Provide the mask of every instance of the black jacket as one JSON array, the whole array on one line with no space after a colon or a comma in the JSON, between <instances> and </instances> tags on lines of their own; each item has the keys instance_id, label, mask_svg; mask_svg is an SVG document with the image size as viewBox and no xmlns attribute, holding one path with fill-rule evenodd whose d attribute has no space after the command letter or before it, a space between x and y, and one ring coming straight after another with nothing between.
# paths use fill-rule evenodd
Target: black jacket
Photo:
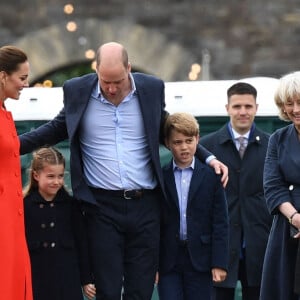
<instances>
[{"instance_id":1,"label":"black jacket","mask_svg":"<svg viewBox=\"0 0 300 300\"><path fill-rule=\"evenodd\" d=\"M266 133L253 126L249 138L248 144L242 160L240 157L238 151L226 124L219 130L200 139L200 143L205 146L208 150L214 153L218 159L228 166L229 172L229 181L226 187L226 193L230 223L230 239L229 243L230 255L230 259L229 270L225 281L216 285L226 287L235 287L238 279L238 267L241 256L242 243L244 243L246 253L244 253L246 266L247 278L249 286L260 286L263 262L268 238L272 221L272 217L268 211L264 195L263 184L263 172L264 164L269 138L269 134Z\"/></svg>"},{"instance_id":2,"label":"black jacket","mask_svg":"<svg viewBox=\"0 0 300 300\"><path fill-rule=\"evenodd\" d=\"M32 279L34 299L39 300L63 300L67 299L78 300L83 300L81 285L92 282L91 272L89 266L87 239L85 235L84 221L84 217L79 207L79 202L67 194L65 190L61 189L52 201L47 201L42 198L38 191L34 191L24 198L25 223L26 237L28 245L32 270Z\"/></svg>"}]
</instances>

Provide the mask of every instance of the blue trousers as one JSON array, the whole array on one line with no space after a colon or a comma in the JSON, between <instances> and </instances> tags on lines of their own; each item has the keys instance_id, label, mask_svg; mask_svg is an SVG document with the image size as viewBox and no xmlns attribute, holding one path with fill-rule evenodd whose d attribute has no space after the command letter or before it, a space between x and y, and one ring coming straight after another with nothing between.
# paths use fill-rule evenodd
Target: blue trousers
<instances>
[{"instance_id":1,"label":"blue trousers","mask_svg":"<svg viewBox=\"0 0 300 300\"><path fill-rule=\"evenodd\" d=\"M187 247L182 245L179 249L176 264L173 269L169 272L165 274L160 274L159 279L158 287L159 299L162 300L211 300L212 282L212 276L211 272L199 272L194 269L191 262Z\"/></svg>"}]
</instances>

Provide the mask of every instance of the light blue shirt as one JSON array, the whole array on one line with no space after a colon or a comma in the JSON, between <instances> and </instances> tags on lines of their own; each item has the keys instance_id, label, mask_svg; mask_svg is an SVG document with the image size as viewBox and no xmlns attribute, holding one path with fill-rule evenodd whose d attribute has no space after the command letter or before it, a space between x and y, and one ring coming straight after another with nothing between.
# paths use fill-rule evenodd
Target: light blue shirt
<instances>
[{"instance_id":1,"label":"light blue shirt","mask_svg":"<svg viewBox=\"0 0 300 300\"><path fill-rule=\"evenodd\" d=\"M82 155L84 176L89 186L111 190L128 189L153 189L157 184L151 164L151 159L142 116L134 82L132 75L130 74L131 82L133 88L117 107L104 98L99 87L99 81L92 93L86 110L81 121L80 134L80 144Z\"/></svg>"},{"instance_id":2,"label":"light blue shirt","mask_svg":"<svg viewBox=\"0 0 300 300\"><path fill-rule=\"evenodd\" d=\"M195 162L194 158L190 166L183 169L179 168L173 160L173 169L175 180L179 204L180 216L180 239L182 240L186 240L187 238L187 229L186 214L188 198L190 183L193 173L194 166Z\"/></svg>"}]
</instances>

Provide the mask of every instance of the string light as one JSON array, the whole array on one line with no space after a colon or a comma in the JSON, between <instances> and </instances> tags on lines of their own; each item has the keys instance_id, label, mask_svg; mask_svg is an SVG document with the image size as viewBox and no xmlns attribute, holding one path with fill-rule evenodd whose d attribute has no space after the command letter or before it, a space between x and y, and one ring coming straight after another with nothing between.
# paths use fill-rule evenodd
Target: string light
<instances>
[{"instance_id":1,"label":"string light","mask_svg":"<svg viewBox=\"0 0 300 300\"><path fill-rule=\"evenodd\" d=\"M67 23L66 28L67 30L71 32L75 32L77 30L77 26L76 22L72 21L71 21Z\"/></svg>"},{"instance_id":2,"label":"string light","mask_svg":"<svg viewBox=\"0 0 300 300\"><path fill-rule=\"evenodd\" d=\"M195 63L191 65L191 69L188 76L190 80L197 80L201 71L201 65L197 63Z\"/></svg>"},{"instance_id":3,"label":"string light","mask_svg":"<svg viewBox=\"0 0 300 300\"><path fill-rule=\"evenodd\" d=\"M44 80L43 85L45 87L53 87L53 82L50 80Z\"/></svg>"},{"instance_id":4,"label":"string light","mask_svg":"<svg viewBox=\"0 0 300 300\"><path fill-rule=\"evenodd\" d=\"M71 4L66 4L64 7L64 13L67 14L72 14L74 10L74 6Z\"/></svg>"},{"instance_id":5,"label":"string light","mask_svg":"<svg viewBox=\"0 0 300 300\"><path fill-rule=\"evenodd\" d=\"M95 51L91 49L89 49L85 51L85 57L88 59L94 59L95 57Z\"/></svg>"},{"instance_id":6,"label":"string light","mask_svg":"<svg viewBox=\"0 0 300 300\"><path fill-rule=\"evenodd\" d=\"M96 70L96 61L93 61L91 64L91 68L92 70Z\"/></svg>"}]
</instances>

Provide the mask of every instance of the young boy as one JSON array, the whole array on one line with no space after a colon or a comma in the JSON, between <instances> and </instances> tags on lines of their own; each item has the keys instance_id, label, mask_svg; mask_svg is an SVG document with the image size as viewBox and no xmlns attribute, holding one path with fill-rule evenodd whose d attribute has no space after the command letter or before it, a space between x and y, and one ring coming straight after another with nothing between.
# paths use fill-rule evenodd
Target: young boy
<instances>
[{"instance_id":1,"label":"young boy","mask_svg":"<svg viewBox=\"0 0 300 300\"><path fill-rule=\"evenodd\" d=\"M162 206L161 246L158 290L160 300L211 300L212 281L221 282L226 278L228 261L228 215L225 194L220 179L211 168L201 162L194 156L199 139L199 126L197 121L192 115L184 113L176 113L169 116L165 124L165 143L173 155L172 161L163 169L167 198Z\"/></svg>"}]
</instances>

